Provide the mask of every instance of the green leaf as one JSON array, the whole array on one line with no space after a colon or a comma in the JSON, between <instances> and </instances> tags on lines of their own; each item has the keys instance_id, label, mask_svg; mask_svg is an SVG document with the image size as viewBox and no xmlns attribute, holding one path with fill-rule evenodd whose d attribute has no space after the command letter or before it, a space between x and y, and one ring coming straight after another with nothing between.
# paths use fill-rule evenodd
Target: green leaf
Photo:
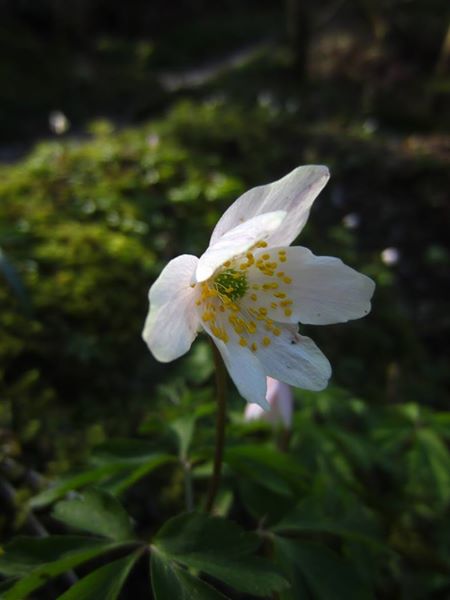
<instances>
[{"instance_id":1,"label":"green leaf","mask_svg":"<svg viewBox=\"0 0 450 600\"><path fill-rule=\"evenodd\" d=\"M50 504L62 497L68 492L85 486L93 483L97 484L114 474L129 468L129 464L119 463L107 464L72 475L67 476L56 481L53 486L32 498L29 504L31 508L41 508Z\"/></svg>"},{"instance_id":2,"label":"green leaf","mask_svg":"<svg viewBox=\"0 0 450 600\"><path fill-rule=\"evenodd\" d=\"M24 576L2 596L2 600L22 600L35 590L45 584L49 580L103 553L120 548L121 544L107 542L76 536L50 536L46 538L18 538L6 547L5 555L0 558L0 572L9 575Z\"/></svg>"},{"instance_id":3,"label":"green leaf","mask_svg":"<svg viewBox=\"0 0 450 600\"><path fill-rule=\"evenodd\" d=\"M121 441L116 444L103 445L94 455L93 459L99 464L93 468L89 468L79 473L62 478L56 482L53 486L37 495L30 502L30 508L40 508L48 505L64 496L68 492L92 484L102 485L112 493L116 494L121 493L141 478L160 466L169 462L176 460L172 455L156 452L150 452L147 444L128 444L128 441ZM111 481L111 477L116 477Z\"/></svg>"},{"instance_id":4,"label":"green leaf","mask_svg":"<svg viewBox=\"0 0 450 600\"><path fill-rule=\"evenodd\" d=\"M186 513L175 517L166 522L158 532L153 542L158 549L168 555L187 555L193 553L205 552L211 557L219 557L230 554L236 557L247 555L255 551L259 545L259 541L256 535L243 531L236 523L217 517L212 517L199 513Z\"/></svg>"},{"instance_id":5,"label":"green leaf","mask_svg":"<svg viewBox=\"0 0 450 600\"><path fill-rule=\"evenodd\" d=\"M110 464L120 464L125 465L125 463L138 466L170 455L157 451L154 444L144 440L139 440L123 438L119 438L104 443L96 447L93 452L91 459L92 463L97 465Z\"/></svg>"},{"instance_id":6,"label":"green leaf","mask_svg":"<svg viewBox=\"0 0 450 600\"><path fill-rule=\"evenodd\" d=\"M112 562L94 571L76 583L66 592L57 599L59 600L116 600L133 566L142 553L142 549L130 555Z\"/></svg>"},{"instance_id":7,"label":"green leaf","mask_svg":"<svg viewBox=\"0 0 450 600\"><path fill-rule=\"evenodd\" d=\"M447 503L450 498L450 454L444 443L436 433L430 429L424 428L417 431L415 444L409 454L408 458L410 477L410 486L414 491L417 487L428 496L432 494L443 504Z\"/></svg>"},{"instance_id":8,"label":"green leaf","mask_svg":"<svg viewBox=\"0 0 450 600\"><path fill-rule=\"evenodd\" d=\"M178 440L179 452L180 457L183 461L187 458L188 452L191 442L197 417L194 415L185 416L174 421L170 425L176 435Z\"/></svg>"},{"instance_id":9,"label":"green leaf","mask_svg":"<svg viewBox=\"0 0 450 600\"><path fill-rule=\"evenodd\" d=\"M201 580L195 577L153 549L151 557L151 569L152 589L156 600L167 600L171 599L182 600L225 600L228 598Z\"/></svg>"},{"instance_id":10,"label":"green leaf","mask_svg":"<svg viewBox=\"0 0 450 600\"><path fill-rule=\"evenodd\" d=\"M294 510L289 513L276 525L271 529L277 533L295 533L316 532L329 533L373 544L381 544L381 539L373 523L359 510L359 506L344 507L341 502L337 503L333 511L327 514L326 498L324 490L321 494L314 494L304 499Z\"/></svg>"},{"instance_id":11,"label":"green leaf","mask_svg":"<svg viewBox=\"0 0 450 600\"><path fill-rule=\"evenodd\" d=\"M239 591L259 596L266 596L285 587L287 583L270 562L258 557L248 556L258 548L259 542L256 536L245 532L232 522L220 518L190 513L170 520L158 533L154 541L154 546L162 555L192 568L200 570L222 581Z\"/></svg>"},{"instance_id":12,"label":"green leaf","mask_svg":"<svg viewBox=\"0 0 450 600\"><path fill-rule=\"evenodd\" d=\"M115 497L103 490L92 488L72 499L59 502L55 507L52 514L55 518L63 522L70 527L83 530L95 534L103 536L116 541L122 541L134 539L129 516Z\"/></svg>"},{"instance_id":13,"label":"green leaf","mask_svg":"<svg viewBox=\"0 0 450 600\"><path fill-rule=\"evenodd\" d=\"M135 468L126 470L112 478L101 484L101 488L115 495L120 495L135 483L160 466L171 462L175 462L175 458L168 455L157 455L151 460Z\"/></svg>"},{"instance_id":14,"label":"green leaf","mask_svg":"<svg viewBox=\"0 0 450 600\"><path fill-rule=\"evenodd\" d=\"M266 597L287 587L288 583L281 575L277 567L269 561L258 557L244 557L237 559L230 556L219 558L211 558L206 554L201 553L200 555L180 555L176 557L182 563L192 568L200 570L232 587L240 592L251 594L260 597Z\"/></svg>"},{"instance_id":15,"label":"green leaf","mask_svg":"<svg viewBox=\"0 0 450 600\"><path fill-rule=\"evenodd\" d=\"M291 590L283 593L282 600L300 600L308 597L306 589L315 600L369 600L373 597L371 592L362 581L356 571L350 563L324 546L320 546L312 543L295 540L289 540L275 535L274 542L277 559L284 572L290 579L292 586Z\"/></svg>"},{"instance_id":16,"label":"green leaf","mask_svg":"<svg viewBox=\"0 0 450 600\"><path fill-rule=\"evenodd\" d=\"M57 535L41 538L22 536L17 537L4 547L4 553L0 558L0 573L9 576L21 576L26 574L32 569L38 566L46 563L55 561L68 554L75 554L97 549L106 546L104 540L95 539L78 536L70 536Z\"/></svg>"},{"instance_id":17,"label":"green leaf","mask_svg":"<svg viewBox=\"0 0 450 600\"><path fill-rule=\"evenodd\" d=\"M270 447L246 445L233 447L228 449L225 454L225 462L231 466L233 470L240 474L277 494L288 496L295 490L302 486L301 482L305 475L296 462L288 456Z\"/></svg>"}]
</instances>

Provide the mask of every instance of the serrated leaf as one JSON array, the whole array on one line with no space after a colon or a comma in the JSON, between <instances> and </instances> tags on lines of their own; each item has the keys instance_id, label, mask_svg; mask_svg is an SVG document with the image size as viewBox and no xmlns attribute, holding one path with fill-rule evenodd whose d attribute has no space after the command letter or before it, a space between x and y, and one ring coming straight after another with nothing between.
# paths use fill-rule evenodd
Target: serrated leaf
<instances>
[{"instance_id":1,"label":"serrated leaf","mask_svg":"<svg viewBox=\"0 0 450 600\"><path fill-rule=\"evenodd\" d=\"M141 555L141 550L123 558L114 561L94 571L76 583L67 591L62 595L58 597L58 600L116 600L134 564Z\"/></svg>"},{"instance_id":2,"label":"serrated leaf","mask_svg":"<svg viewBox=\"0 0 450 600\"><path fill-rule=\"evenodd\" d=\"M198 569L223 582L240 592L260 597L267 597L288 587L288 582L283 578L278 569L269 561L259 557L247 556L236 559L229 557L218 559L214 557L210 558L205 554L193 555L177 555L177 560L194 569Z\"/></svg>"},{"instance_id":3,"label":"serrated leaf","mask_svg":"<svg viewBox=\"0 0 450 600\"><path fill-rule=\"evenodd\" d=\"M92 488L72 499L59 502L55 507L52 513L53 517L63 522L70 527L83 530L91 533L103 536L116 541L122 541L134 539L129 516L117 499L106 491Z\"/></svg>"},{"instance_id":4,"label":"serrated leaf","mask_svg":"<svg viewBox=\"0 0 450 600\"><path fill-rule=\"evenodd\" d=\"M205 552L210 556L224 556L231 554L235 557L247 555L255 551L259 545L259 541L256 535L244 531L236 523L217 517L213 517L199 513L185 513L172 518L163 525L153 540L154 545L164 553L170 556L181 555L187 555L191 553Z\"/></svg>"},{"instance_id":5,"label":"serrated leaf","mask_svg":"<svg viewBox=\"0 0 450 600\"><path fill-rule=\"evenodd\" d=\"M373 596L369 588L364 585L357 572L349 562L324 546L297 540L292 540L275 536L274 540L276 556L280 565L291 580L292 589L283 593L282 600L299 600L305 597L306 589L315 600L371 600Z\"/></svg>"},{"instance_id":6,"label":"serrated leaf","mask_svg":"<svg viewBox=\"0 0 450 600\"><path fill-rule=\"evenodd\" d=\"M0 572L13 575L12 571L23 577L2 595L2 600L23 600L32 592L46 583L51 579L99 555L121 547L121 544L108 542L75 536L50 536L46 538L18 538L6 547L6 553L1 559Z\"/></svg>"},{"instance_id":7,"label":"serrated leaf","mask_svg":"<svg viewBox=\"0 0 450 600\"><path fill-rule=\"evenodd\" d=\"M155 548L167 559L171 559L190 567L204 572L222 581L239 591L259 596L266 596L287 586L287 583L271 563L259 557L248 556L258 548L259 542L256 536L245 532L234 523L220 518L191 513L173 518L158 533L154 541Z\"/></svg>"},{"instance_id":8,"label":"serrated leaf","mask_svg":"<svg viewBox=\"0 0 450 600\"><path fill-rule=\"evenodd\" d=\"M201 580L195 577L153 549L151 557L151 571L152 589L156 600L167 600L171 599L182 600L228 600L226 596L216 590L212 587Z\"/></svg>"}]
</instances>

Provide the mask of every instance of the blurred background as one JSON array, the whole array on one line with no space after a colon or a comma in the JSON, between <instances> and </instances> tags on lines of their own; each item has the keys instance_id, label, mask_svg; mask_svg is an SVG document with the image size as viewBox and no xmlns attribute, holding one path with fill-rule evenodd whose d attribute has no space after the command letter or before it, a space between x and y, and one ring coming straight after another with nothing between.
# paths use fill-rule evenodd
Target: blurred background
<instances>
[{"instance_id":1,"label":"blurred background","mask_svg":"<svg viewBox=\"0 0 450 600\"><path fill-rule=\"evenodd\" d=\"M161 423L213 399L212 367L206 340L200 338L189 355L169 366L156 363L139 337L147 311L147 290L167 261L181 253L201 254L218 217L245 189L277 179L302 163L328 164L333 178L317 201L299 242L318 254L337 256L377 282L372 313L362 321L327 327L303 327L329 358L335 371L330 388L319 395L298 391L293 437L299 460L313 470L328 462L351 478L353 492L381 517L385 539L401 556L395 567L375 580L381 598L444 598L449 590L450 415L448 411L450 314L449 310L450 52L449 6L447 0L285 0L222 0L124 1L111 0L0 0L0 411L1 531L5 539L25 526L22 506L47 482L84 464L95 447L116 438L154 438ZM177 507L176 481L155 481L166 490L159 514ZM237 424L245 403L234 394L231 405ZM137 519L152 521L136 507Z\"/></svg>"}]
</instances>

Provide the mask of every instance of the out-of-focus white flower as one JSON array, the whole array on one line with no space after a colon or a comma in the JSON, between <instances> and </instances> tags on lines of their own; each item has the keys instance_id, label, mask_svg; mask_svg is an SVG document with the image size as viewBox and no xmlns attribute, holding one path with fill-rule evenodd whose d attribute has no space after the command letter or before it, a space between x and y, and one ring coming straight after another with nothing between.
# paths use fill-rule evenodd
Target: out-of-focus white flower
<instances>
[{"instance_id":1,"label":"out-of-focus white flower","mask_svg":"<svg viewBox=\"0 0 450 600\"><path fill-rule=\"evenodd\" d=\"M286 429L290 428L292 423L293 409L293 396L291 387L285 383L279 381L267 376L267 390L266 399L270 407L269 410L264 410L259 404L251 403L247 404L244 417L246 421L261 420L265 420L274 425L281 423Z\"/></svg>"},{"instance_id":2,"label":"out-of-focus white flower","mask_svg":"<svg viewBox=\"0 0 450 600\"><path fill-rule=\"evenodd\" d=\"M342 221L344 226L349 229L355 229L359 226L360 222L360 218L358 214L356 213L350 213L343 217Z\"/></svg>"},{"instance_id":3,"label":"out-of-focus white flower","mask_svg":"<svg viewBox=\"0 0 450 600\"><path fill-rule=\"evenodd\" d=\"M397 264L397 263L399 259L399 251L394 247L388 247L381 252L381 258L384 263L389 266Z\"/></svg>"},{"instance_id":4,"label":"out-of-focus white flower","mask_svg":"<svg viewBox=\"0 0 450 600\"><path fill-rule=\"evenodd\" d=\"M49 115L49 124L51 131L57 135L61 135L67 132L70 127L70 123L68 119L64 113L60 111L52 111Z\"/></svg>"},{"instance_id":5,"label":"out-of-focus white flower","mask_svg":"<svg viewBox=\"0 0 450 600\"><path fill-rule=\"evenodd\" d=\"M326 387L331 371L329 362L312 340L298 334L298 323L322 325L347 321L365 316L370 310L370 301L375 287L373 281L344 264L337 258L316 256L306 248L289 246L303 228L308 218L311 205L330 177L325 166L304 166L296 169L278 181L247 191L228 208L215 227L207 250L200 258L190 255L182 255L169 262L149 291L150 308L142 335L154 357L163 362L172 361L187 352L199 331L206 330L217 346L229 372L243 398L267 409L271 408L266 399L266 377L270 376L287 384L311 390L320 390Z\"/></svg>"}]
</instances>

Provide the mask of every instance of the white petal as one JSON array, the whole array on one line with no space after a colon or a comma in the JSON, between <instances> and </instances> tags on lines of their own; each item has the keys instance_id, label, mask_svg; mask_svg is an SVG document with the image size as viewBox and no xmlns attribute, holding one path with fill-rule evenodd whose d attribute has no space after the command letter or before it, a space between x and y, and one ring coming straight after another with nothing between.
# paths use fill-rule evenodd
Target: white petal
<instances>
[{"instance_id":1,"label":"white petal","mask_svg":"<svg viewBox=\"0 0 450 600\"><path fill-rule=\"evenodd\" d=\"M270 407L266 399L266 375L263 368L257 358L249 349L241 347L235 342L231 340L226 344L214 337L212 337L221 354L227 369L241 396L248 402L257 404L267 411Z\"/></svg>"},{"instance_id":2,"label":"white petal","mask_svg":"<svg viewBox=\"0 0 450 600\"><path fill-rule=\"evenodd\" d=\"M195 296L194 291L190 284L193 274L198 263L198 258L191 255L182 255L169 262L151 288L149 293L150 309L146 321L143 333L143 338L156 359L162 362L172 361L187 352L196 336L199 326L199 319L195 304Z\"/></svg>"},{"instance_id":3,"label":"white petal","mask_svg":"<svg viewBox=\"0 0 450 600\"><path fill-rule=\"evenodd\" d=\"M291 385L305 389L317 391L325 388L331 375L331 367L328 360L310 338L298 335L296 326L280 325L281 333L278 337L272 336L270 345L266 347L261 345L256 352L256 356L261 362L267 374L272 377Z\"/></svg>"},{"instance_id":4,"label":"white petal","mask_svg":"<svg viewBox=\"0 0 450 600\"><path fill-rule=\"evenodd\" d=\"M316 257L308 249L300 247L282 247L255 251L256 262L264 253L269 257L268 261L276 262L277 266L273 270L273 275L269 277L255 266L248 270L249 285L256 284L260 287L257 303L268 309L268 315L272 320L289 323L326 324L342 322L363 317L369 313L371 306L370 302L375 286L371 279L347 266L339 259L331 257ZM271 283L276 284L276 289L263 290ZM282 263L280 259L280 251L285 254ZM279 298L279 293L284 293L286 298Z\"/></svg>"},{"instance_id":5,"label":"white petal","mask_svg":"<svg viewBox=\"0 0 450 600\"><path fill-rule=\"evenodd\" d=\"M256 216L239 224L219 238L206 251L200 258L196 269L195 278L196 282L201 282L206 280L213 275L216 269L229 259L245 252L258 241L267 239L273 231L279 228L286 215L286 211L281 211L269 212Z\"/></svg>"},{"instance_id":6,"label":"white petal","mask_svg":"<svg viewBox=\"0 0 450 600\"><path fill-rule=\"evenodd\" d=\"M237 225L259 214L280 210L288 211L288 215L282 226L271 235L268 241L270 245L289 245L298 235L303 228L308 218L311 205L329 179L329 172L327 167L323 166L310 165L297 168L281 179L266 185L253 188L246 192L235 201L223 215L217 224L213 232L210 243L213 244L228 231Z\"/></svg>"}]
</instances>

